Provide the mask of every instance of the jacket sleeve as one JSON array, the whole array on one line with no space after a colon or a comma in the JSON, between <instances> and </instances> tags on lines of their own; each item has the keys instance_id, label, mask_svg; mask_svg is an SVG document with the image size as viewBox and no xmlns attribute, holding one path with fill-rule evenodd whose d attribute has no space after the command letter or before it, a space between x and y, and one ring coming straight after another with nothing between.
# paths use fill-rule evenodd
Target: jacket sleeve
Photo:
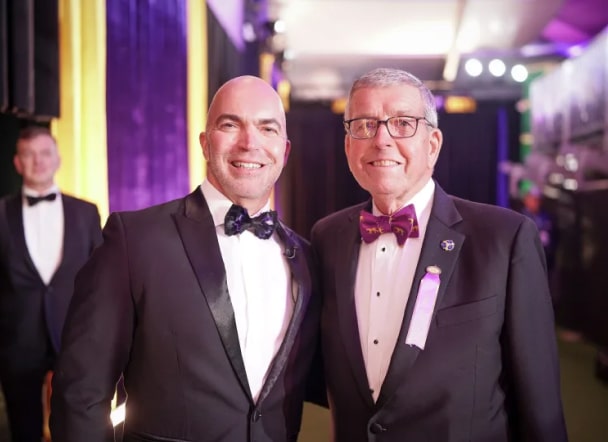
<instances>
[{"instance_id":1,"label":"jacket sleeve","mask_svg":"<svg viewBox=\"0 0 608 442\"><path fill-rule=\"evenodd\" d=\"M134 311L130 290L127 250L123 224L119 214L112 214L104 230L104 243L93 252L90 259L76 276L75 289L62 336L62 348L58 358L52 383L53 389L50 422L53 439L64 442L97 442L114 440L110 414L111 403L117 383L128 359L134 320Z\"/></svg>"},{"instance_id":2,"label":"jacket sleeve","mask_svg":"<svg viewBox=\"0 0 608 442\"><path fill-rule=\"evenodd\" d=\"M526 218L519 229L514 242L511 257L506 302L505 325L503 337L505 370L508 378L507 396L512 436L512 440L542 442L553 442L566 441L567 437L561 401L559 368L552 303L548 285L545 261L537 230L534 224Z\"/></svg>"}]
</instances>

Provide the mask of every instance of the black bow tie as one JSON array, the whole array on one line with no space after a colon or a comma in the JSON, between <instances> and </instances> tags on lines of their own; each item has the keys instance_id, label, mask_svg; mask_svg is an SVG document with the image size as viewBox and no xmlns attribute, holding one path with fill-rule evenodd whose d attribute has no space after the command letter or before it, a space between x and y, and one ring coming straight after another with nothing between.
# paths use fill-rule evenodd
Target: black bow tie
<instances>
[{"instance_id":1,"label":"black bow tie","mask_svg":"<svg viewBox=\"0 0 608 442\"><path fill-rule=\"evenodd\" d=\"M270 211L264 212L253 218L250 217L246 209L237 205L232 205L226 215L224 225L225 233L229 236L242 233L245 230L251 230L258 238L267 239L271 237L277 225L277 215L276 211Z\"/></svg>"},{"instance_id":2,"label":"black bow tie","mask_svg":"<svg viewBox=\"0 0 608 442\"><path fill-rule=\"evenodd\" d=\"M33 206L37 204L42 201L53 201L56 199L57 195L56 193L51 193L44 196L37 197L33 196L26 195L26 198L29 206Z\"/></svg>"}]
</instances>

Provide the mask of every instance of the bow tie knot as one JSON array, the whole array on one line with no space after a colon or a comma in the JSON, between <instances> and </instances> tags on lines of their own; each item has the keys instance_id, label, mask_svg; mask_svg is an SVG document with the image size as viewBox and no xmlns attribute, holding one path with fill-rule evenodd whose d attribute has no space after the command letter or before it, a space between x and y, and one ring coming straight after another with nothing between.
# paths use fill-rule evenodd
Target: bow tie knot
<instances>
[{"instance_id":1,"label":"bow tie knot","mask_svg":"<svg viewBox=\"0 0 608 442\"><path fill-rule=\"evenodd\" d=\"M250 217L246 209L237 205L232 205L228 211L225 218L224 227L225 233L229 236L239 234L248 229L259 238L263 239L267 239L271 237L277 225L277 211L270 211L264 212L253 218Z\"/></svg>"},{"instance_id":2,"label":"bow tie knot","mask_svg":"<svg viewBox=\"0 0 608 442\"><path fill-rule=\"evenodd\" d=\"M29 206L33 206L43 201L53 201L56 199L57 195L56 193L51 193L46 195L37 197L35 196L26 195L26 199L28 203Z\"/></svg>"},{"instance_id":3,"label":"bow tie knot","mask_svg":"<svg viewBox=\"0 0 608 442\"><path fill-rule=\"evenodd\" d=\"M408 237L419 237L419 229L414 206L410 204L397 212L389 216L384 215L376 216L364 210L360 211L360 231L363 241L367 243L371 243L384 233L394 233L397 239L398 244L402 246Z\"/></svg>"}]
</instances>

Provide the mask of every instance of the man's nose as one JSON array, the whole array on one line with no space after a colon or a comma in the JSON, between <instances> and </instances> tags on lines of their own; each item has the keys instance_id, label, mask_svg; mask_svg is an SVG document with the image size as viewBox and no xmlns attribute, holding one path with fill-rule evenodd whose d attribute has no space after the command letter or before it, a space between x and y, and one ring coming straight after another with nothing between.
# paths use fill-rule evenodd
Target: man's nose
<instances>
[{"instance_id":1,"label":"man's nose","mask_svg":"<svg viewBox=\"0 0 608 442\"><path fill-rule=\"evenodd\" d=\"M374 139L378 147L386 147L392 143L393 139L389 132L388 127L388 122L384 121L378 121L378 125Z\"/></svg>"},{"instance_id":2,"label":"man's nose","mask_svg":"<svg viewBox=\"0 0 608 442\"><path fill-rule=\"evenodd\" d=\"M260 139L261 135L256 127L250 126L245 126L241 132L241 138L243 146L249 149L254 149L259 148L260 144Z\"/></svg>"}]
</instances>

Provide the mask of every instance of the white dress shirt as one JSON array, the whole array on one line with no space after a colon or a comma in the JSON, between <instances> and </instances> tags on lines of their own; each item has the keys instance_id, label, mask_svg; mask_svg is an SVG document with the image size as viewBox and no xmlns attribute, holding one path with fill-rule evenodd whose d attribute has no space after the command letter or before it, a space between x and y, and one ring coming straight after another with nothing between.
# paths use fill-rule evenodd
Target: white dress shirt
<instances>
[{"instance_id":1,"label":"white dress shirt","mask_svg":"<svg viewBox=\"0 0 608 442\"><path fill-rule=\"evenodd\" d=\"M64 214L61 194L58 186L54 185L44 192L40 193L24 186L22 208L25 239L29 254L43 282L48 285L62 260L64 233ZM42 201L32 206L27 203L26 195L35 197L44 196L51 193L58 193L55 201Z\"/></svg>"},{"instance_id":2,"label":"white dress shirt","mask_svg":"<svg viewBox=\"0 0 608 442\"><path fill-rule=\"evenodd\" d=\"M293 312L294 305L291 289L291 275L282 245L276 233L266 240L258 238L249 230L237 235L229 236L224 233L224 218L232 203L208 181L203 181L201 188L210 210L215 224L219 244L226 271L229 294L234 311L240 346L253 399L257 401L271 363L283 340ZM260 212L269 210L268 204ZM258 214L249 214L253 217Z\"/></svg>"},{"instance_id":3,"label":"white dress shirt","mask_svg":"<svg viewBox=\"0 0 608 442\"><path fill-rule=\"evenodd\" d=\"M400 248L393 233L385 233L369 244L361 242L355 289L355 301L361 345L370 389L374 400L378 398L381 386L384 381L403 321L404 314L430 215L435 186L434 182L431 178L424 188L403 206L414 204L419 227L419 237L407 239L406 243ZM377 216L382 214L374 204L372 213Z\"/></svg>"}]
</instances>

